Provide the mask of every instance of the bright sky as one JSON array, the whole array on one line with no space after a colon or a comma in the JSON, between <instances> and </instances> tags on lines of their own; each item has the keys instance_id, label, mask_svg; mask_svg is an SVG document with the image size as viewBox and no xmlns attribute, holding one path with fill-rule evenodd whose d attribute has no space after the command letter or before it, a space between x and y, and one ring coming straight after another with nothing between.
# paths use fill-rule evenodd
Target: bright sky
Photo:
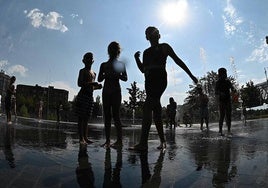
<instances>
[{"instance_id":1,"label":"bright sky","mask_svg":"<svg viewBox=\"0 0 268 188\"><path fill-rule=\"evenodd\" d=\"M119 42L122 48L120 59L127 64L128 82L121 82L123 100L128 98L127 88L136 80L140 89L144 89L144 78L136 66L133 56L136 51L143 51L149 47L149 43L145 38L144 30L149 26L155 26L159 28L161 36L160 42L169 43L177 54L187 65L195 76L202 77L207 72L212 70L216 72L218 68L223 67L227 68L228 74L238 78L240 86L251 80L255 83L259 83L265 81L264 67L268 69L268 46L265 42L265 37L268 33L268 5L267 1L237 0L145 0L126 1L122 0L55 0L51 1L37 0L18 1L14 0L0 0L0 68L10 75L15 75L17 79L16 84L37 85L45 87L49 85L61 89L69 90L69 100L72 100L79 90L77 83L78 71L83 68L82 57L88 51L93 52L95 61L92 69L98 74L100 64L108 59L107 50L108 44L113 41ZM167 67L169 84L162 98L162 105L167 105L169 97L173 96L178 104L182 104L192 80L169 57ZM96 91L94 96L101 95L101 91Z\"/></svg>"}]
</instances>

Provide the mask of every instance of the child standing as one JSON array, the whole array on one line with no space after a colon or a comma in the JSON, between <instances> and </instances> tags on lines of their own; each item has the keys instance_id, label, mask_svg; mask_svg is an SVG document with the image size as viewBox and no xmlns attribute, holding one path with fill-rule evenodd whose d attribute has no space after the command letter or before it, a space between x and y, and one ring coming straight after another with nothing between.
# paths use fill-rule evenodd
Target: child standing
<instances>
[{"instance_id":1,"label":"child standing","mask_svg":"<svg viewBox=\"0 0 268 188\"><path fill-rule=\"evenodd\" d=\"M204 93L202 88L200 87L197 88L199 96L198 100L200 108L200 116L201 120L200 118L201 123L200 124L200 130L203 131L203 125L205 119L205 125L206 123L207 132L209 129L208 124L209 119L208 116L209 118L208 111L208 104L209 100L207 95Z\"/></svg>"},{"instance_id":2,"label":"child standing","mask_svg":"<svg viewBox=\"0 0 268 188\"><path fill-rule=\"evenodd\" d=\"M102 86L96 82L95 81L96 74L92 69L91 71L91 67L94 61L93 59L93 55L90 51L83 56L83 60L82 60L85 66L83 69L80 69L78 79L78 86L81 87L76 99L76 112L78 116L78 129L80 144L89 144L93 142L88 139L88 122L90 115L91 117L93 106L93 93L94 89L100 89Z\"/></svg>"},{"instance_id":3,"label":"child standing","mask_svg":"<svg viewBox=\"0 0 268 188\"><path fill-rule=\"evenodd\" d=\"M122 147L122 127L120 119L120 109L122 96L121 95L121 89L120 84L118 80L127 81L127 75L124 63L119 61L118 60L121 51L119 43L114 41L109 44L108 48L109 60L101 64L98 76L98 82L102 82L104 79L104 85L102 93L102 97L104 116L105 131L106 141L102 146L108 148L110 147L110 142L111 120L113 116L114 124L116 129L117 135L117 141L111 145L113 147L118 148Z\"/></svg>"},{"instance_id":4,"label":"child standing","mask_svg":"<svg viewBox=\"0 0 268 188\"><path fill-rule=\"evenodd\" d=\"M221 136L223 135L222 130L224 118L226 118L226 124L228 128L228 134L231 134L231 114L232 110L231 103L231 95L230 91L235 92L235 89L229 79L227 79L227 71L225 68L221 68L219 69L218 70L218 80L216 81L215 92L216 95L218 100L219 106L220 117L219 120L219 133Z\"/></svg>"},{"instance_id":5,"label":"child standing","mask_svg":"<svg viewBox=\"0 0 268 188\"><path fill-rule=\"evenodd\" d=\"M169 104L167 105L167 109L168 123L171 129L172 127L173 124L175 129L176 126L176 122L175 119L177 107L177 104L172 96L171 98L170 96L169 100Z\"/></svg>"}]
</instances>

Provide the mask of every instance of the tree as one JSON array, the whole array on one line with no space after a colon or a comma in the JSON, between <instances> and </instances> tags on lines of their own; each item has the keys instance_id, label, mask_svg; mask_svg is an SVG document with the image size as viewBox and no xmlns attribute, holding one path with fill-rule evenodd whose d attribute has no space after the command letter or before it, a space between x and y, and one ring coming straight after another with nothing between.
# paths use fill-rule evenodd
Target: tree
<instances>
[{"instance_id":1,"label":"tree","mask_svg":"<svg viewBox=\"0 0 268 188\"><path fill-rule=\"evenodd\" d=\"M144 103L145 102L146 94L144 90L142 91L137 87L137 83L134 81L135 82L131 83L131 88L127 88L128 92L130 96L129 95L129 100L127 101L124 100L124 106L129 109L130 109L130 113L134 112L133 111L137 114L137 112L141 115L142 110L141 110Z\"/></svg>"},{"instance_id":2,"label":"tree","mask_svg":"<svg viewBox=\"0 0 268 188\"><path fill-rule=\"evenodd\" d=\"M253 81L250 81L246 83L246 86L243 85L240 91L241 93L241 98L244 104L244 106L249 108L261 105L263 102L263 101L260 90L257 86L254 85Z\"/></svg>"},{"instance_id":3,"label":"tree","mask_svg":"<svg viewBox=\"0 0 268 188\"><path fill-rule=\"evenodd\" d=\"M28 117L29 117L29 115L27 107L24 105L23 104L20 108L19 113L20 111L21 116Z\"/></svg>"},{"instance_id":4,"label":"tree","mask_svg":"<svg viewBox=\"0 0 268 188\"><path fill-rule=\"evenodd\" d=\"M101 96L100 98L99 94L96 98L95 102L94 103L92 115L93 118L97 118L97 116L101 116L102 114L102 105L100 101Z\"/></svg>"}]
</instances>

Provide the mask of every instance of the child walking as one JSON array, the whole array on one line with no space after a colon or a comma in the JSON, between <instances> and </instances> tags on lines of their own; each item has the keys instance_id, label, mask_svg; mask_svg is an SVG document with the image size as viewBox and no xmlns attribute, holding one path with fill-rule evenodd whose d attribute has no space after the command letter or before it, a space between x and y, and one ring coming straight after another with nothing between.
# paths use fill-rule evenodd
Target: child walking
<instances>
[{"instance_id":1,"label":"child walking","mask_svg":"<svg viewBox=\"0 0 268 188\"><path fill-rule=\"evenodd\" d=\"M184 70L195 83L198 82L197 78L193 75L184 62L178 57L169 44L165 43L159 43L160 35L159 30L155 27L149 26L145 32L146 38L150 43L150 47L146 49L143 53L143 63L140 59L140 51L136 52L134 56L138 67L140 71L144 74L145 78L145 82L146 98L143 108L143 115L141 135L139 143L133 147L129 148L135 150L148 150L148 138L150 129L152 122L152 114L158 134L160 138L160 145L156 148L161 149L166 149L166 143L163 130L163 123L161 113L162 115L161 97L165 90L167 86L167 80L166 63L167 57L171 57L178 66Z\"/></svg>"}]
</instances>

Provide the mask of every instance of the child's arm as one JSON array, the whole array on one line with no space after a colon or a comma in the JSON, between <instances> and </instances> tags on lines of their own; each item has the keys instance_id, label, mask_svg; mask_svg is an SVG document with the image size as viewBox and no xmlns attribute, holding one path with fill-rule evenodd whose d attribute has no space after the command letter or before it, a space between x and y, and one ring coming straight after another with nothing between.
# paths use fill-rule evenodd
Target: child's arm
<instances>
[{"instance_id":1,"label":"child's arm","mask_svg":"<svg viewBox=\"0 0 268 188\"><path fill-rule=\"evenodd\" d=\"M193 75L187 66L176 54L172 48L172 47L167 44L165 45L165 49L168 55L169 56L173 59L175 63L185 71L193 81L193 82L197 84L198 82L197 78Z\"/></svg>"},{"instance_id":2,"label":"child's arm","mask_svg":"<svg viewBox=\"0 0 268 188\"><path fill-rule=\"evenodd\" d=\"M134 56L135 58L136 63L139 69L143 74L144 72L144 68L143 64L140 59L140 51L137 51Z\"/></svg>"},{"instance_id":3,"label":"child's arm","mask_svg":"<svg viewBox=\"0 0 268 188\"><path fill-rule=\"evenodd\" d=\"M82 69L81 71L80 69L77 83L79 87L83 87L83 83L84 77Z\"/></svg>"},{"instance_id":4,"label":"child's arm","mask_svg":"<svg viewBox=\"0 0 268 188\"><path fill-rule=\"evenodd\" d=\"M103 68L103 64L101 64L98 76L98 80L97 78L98 82L102 82L103 81L105 77Z\"/></svg>"}]
</instances>

